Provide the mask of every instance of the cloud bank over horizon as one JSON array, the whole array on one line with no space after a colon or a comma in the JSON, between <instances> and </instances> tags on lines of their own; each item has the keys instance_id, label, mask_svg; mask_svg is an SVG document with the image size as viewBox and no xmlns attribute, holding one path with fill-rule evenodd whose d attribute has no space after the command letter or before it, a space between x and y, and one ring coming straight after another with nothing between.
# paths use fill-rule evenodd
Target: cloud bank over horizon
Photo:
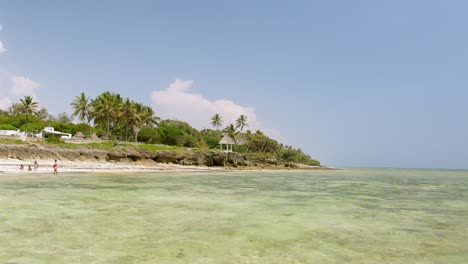
<instances>
[{"instance_id":1,"label":"cloud bank over horizon","mask_svg":"<svg viewBox=\"0 0 468 264\"><path fill-rule=\"evenodd\" d=\"M6 50L4 47L3 43L2 43L0 39L0 54L4 53Z\"/></svg>"},{"instance_id":2,"label":"cloud bank over horizon","mask_svg":"<svg viewBox=\"0 0 468 264\"><path fill-rule=\"evenodd\" d=\"M2 41L1 40L0 38L0 54L4 53L6 50ZM2 30L2 26L0 24L0 32Z\"/></svg>"},{"instance_id":3,"label":"cloud bank over horizon","mask_svg":"<svg viewBox=\"0 0 468 264\"><path fill-rule=\"evenodd\" d=\"M17 97L32 96L37 100L37 95L34 91L39 88L40 84L39 83L34 81L27 77L13 75L12 77L11 75L11 80L12 86L10 91L13 96Z\"/></svg>"},{"instance_id":4,"label":"cloud bank over horizon","mask_svg":"<svg viewBox=\"0 0 468 264\"><path fill-rule=\"evenodd\" d=\"M257 119L256 111L254 107L244 106L238 104L230 100L222 99L211 101L200 94L193 93L189 90L194 86L194 80L187 80L177 79L166 88L152 92L151 97L157 115L166 118L176 119L187 122L191 125L198 129L211 128L211 117L217 113L221 115L223 120L223 128L231 123L235 123L235 120L241 115L247 116L248 129L253 131L260 130L266 134L276 139L281 139L280 133L277 130L263 126Z\"/></svg>"},{"instance_id":5,"label":"cloud bank over horizon","mask_svg":"<svg viewBox=\"0 0 468 264\"><path fill-rule=\"evenodd\" d=\"M14 74L9 73L8 70L0 69L0 109L6 109L11 106L13 102L25 96L33 96L36 102L38 99L36 91L40 86L41 84L27 77L21 76ZM1 40L0 41L0 57L6 50ZM2 29L1 24L0 26L0 32Z\"/></svg>"},{"instance_id":6,"label":"cloud bank over horizon","mask_svg":"<svg viewBox=\"0 0 468 264\"><path fill-rule=\"evenodd\" d=\"M0 109L6 109L10 107L12 103L26 96L32 96L36 102L38 100L36 90L40 88L40 83L34 81L27 77L9 74L10 73L0 72Z\"/></svg>"}]
</instances>

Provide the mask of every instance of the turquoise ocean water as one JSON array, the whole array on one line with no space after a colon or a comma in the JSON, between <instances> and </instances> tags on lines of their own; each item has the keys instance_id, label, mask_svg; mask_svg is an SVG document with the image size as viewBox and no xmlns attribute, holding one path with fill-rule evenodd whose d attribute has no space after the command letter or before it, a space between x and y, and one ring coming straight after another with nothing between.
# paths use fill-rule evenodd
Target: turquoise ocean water
<instances>
[{"instance_id":1,"label":"turquoise ocean water","mask_svg":"<svg viewBox=\"0 0 468 264\"><path fill-rule=\"evenodd\" d=\"M328 171L287 171L265 172L256 171L234 172L87 174L0 174L0 263L468 263L468 171L445 170L359 169Z\"/></svg>"}]
</instances>

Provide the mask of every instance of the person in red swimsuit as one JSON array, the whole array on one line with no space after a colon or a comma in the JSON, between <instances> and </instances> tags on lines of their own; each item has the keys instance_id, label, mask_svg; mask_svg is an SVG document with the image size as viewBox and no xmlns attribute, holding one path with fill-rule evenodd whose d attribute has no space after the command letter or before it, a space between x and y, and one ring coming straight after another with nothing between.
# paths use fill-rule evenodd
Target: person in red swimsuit
<instances>
[{"instance_id":1,"label":"person in red swimsuit","mask_svg":"<svg viewBox=\"0 0 468 264\"><path fill-rule=\"evenodd\" d=\"M56 159L55 158L55 162L53 166L54 172L54 174L58 174L58 164Z\"/></svg>"}]
</instances>

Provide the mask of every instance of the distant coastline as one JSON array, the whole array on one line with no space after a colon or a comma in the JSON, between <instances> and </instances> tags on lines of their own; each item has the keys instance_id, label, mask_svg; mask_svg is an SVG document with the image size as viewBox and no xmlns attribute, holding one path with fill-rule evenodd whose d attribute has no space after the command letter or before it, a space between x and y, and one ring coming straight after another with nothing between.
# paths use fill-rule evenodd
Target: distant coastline
<instances>
[{"instance_id":1,"label":"distant coastline","mask_svg":"<svg viewBox=\"0 0 468 264\"><path fill-rule=\"evenodd\" d=\"M48 156L57 152L57 148L50 150L54 145L64 150L58 151L66 154L65 159L74 160L82 158L89 160L119 161L128 159L132 161L146 160L150 162L217 167L258 167L277 167L294 168L302 166L321 166L320 162L299 149L281 143L269 137L260 130L249 130L248 117L242 113L236 120L229 120L224 128L225 121L219 113L215 113L209 120L214 129L204 128L199 131L186 122L173 119L161 120L151 107L124 97L117 93L107 91L92 99L82 92L70 103L74 113L70 116L64 112L55 117L49 114L47 109L39 107L33 96L25 96L17 102L13 102L7 110L0 110L0 144L5 143L13 144L36 143L51 151ZM87 157L85 151L90 149L106 151L105 157ZM23 157L27 150L22 150L7 157L18 155ZM82 123L73 123L73 117L77 117ZM77 155L77 149L84 150L84 152ZM61 154L57 154L57 159L61 159Z\"/></svg>"},{"instance_id":2,"label":"distant coastline","mask_svg":"<svg viewBox=\"0 0 468 264\"><path fill-rule=\"evenodd\" d=\"M322 166L313 166L282 161L271 157L265 157L243 153L228 153L217 150L163 150L153 151L140 148L138 146L118 145L109 149L92 148L81 146L65 147L57 145L34 143L24 144L0 144L0 171L7 172L20 172L18 168L21 164L25 166L32 165L36 159L40 165L37 172L51 172L54 159L59 160L61 172L121 172L125 171L129 172L183 171L207 171L230 170L294 170L329 169ZM26 173L31 173L27 171L20 171Z\"/></svg>"}]
</instances>

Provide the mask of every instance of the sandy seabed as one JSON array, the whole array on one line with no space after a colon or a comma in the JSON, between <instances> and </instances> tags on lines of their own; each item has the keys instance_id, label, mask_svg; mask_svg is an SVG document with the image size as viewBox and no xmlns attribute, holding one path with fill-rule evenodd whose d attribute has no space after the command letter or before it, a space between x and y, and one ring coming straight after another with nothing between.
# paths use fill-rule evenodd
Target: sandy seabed
<instances>
[{"instance_id":1,"label":"sandy seabed","mask_svg":"<svg viewBox=\"0 0 468 264\"><path fill-rule=\"evenodd\" d=\"M468 264L468 170L366 169L290 171L180 172L165 171L150 173L117 172L124 164L75 162L77 167L102 165L97 171L111 165L114 172L60 173L73 165L59 160L61 167L59 176L52 175L51 160L39 160L42 171L38 173L28 172L0 173L0 263L201 263L205 264L230 263L264 263L273 264L296 263L325 263L372 264L377 263ZM25 161L6 160L11 163Z\"/></svg>"}]
</instances>

